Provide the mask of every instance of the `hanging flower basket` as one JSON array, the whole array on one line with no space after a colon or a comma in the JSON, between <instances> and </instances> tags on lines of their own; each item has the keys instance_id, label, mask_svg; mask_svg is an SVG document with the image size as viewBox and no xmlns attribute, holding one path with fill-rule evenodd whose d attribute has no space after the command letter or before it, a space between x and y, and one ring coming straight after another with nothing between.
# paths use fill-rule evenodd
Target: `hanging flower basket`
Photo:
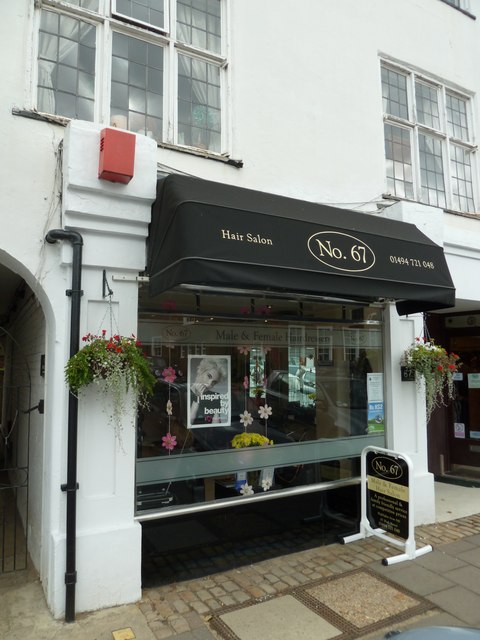
<instances>
[{"instance_id":1,"label":"hanging flower basket","mask_svg":"<svg viewBox=\"0 0 480 640\"><path fill-rule=\"evenodd\" d=\"M460 364L458 355L454 353L449 353L442 347L435 344L433 339L428 341L418 337L415 342L403 353L400 363L406 369L407 373L414 374L418 383L423 381L425 386L427 421L429 420L433 411L437 407L447 405L454 397L454 374L459 370Z\"/></svg>"},{"instance_id":2,"label":"hanging flower basket","mask_svg":"<svg viewBox=\"0 0 480 640\"><path fill-rule=\"evenodd\" d=\"M82 339L86 345L69 359L65 368L65 375L66 381L72 393L78 395L86 386L103 383L101 388L103 393L111 398L113 408L111 418L115 426L117 435L121 425L121 419L130 407L135 413L138 407L147 409L149 396L153 394L153 388L156 381L140 343L133 334L129 337L117 335L107 338L105 329L101 335L86 334Z\"/></svg>"}]
</instances>

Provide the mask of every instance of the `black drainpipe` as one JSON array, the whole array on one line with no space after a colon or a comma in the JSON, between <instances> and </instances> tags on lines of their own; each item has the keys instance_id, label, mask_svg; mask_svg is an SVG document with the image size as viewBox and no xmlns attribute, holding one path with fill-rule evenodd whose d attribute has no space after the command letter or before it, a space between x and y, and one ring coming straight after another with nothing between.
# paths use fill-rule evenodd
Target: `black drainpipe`
<instances>
[{"instance_id":1,"label":"black drainpipe","mask_svg":"<svg viewBox=\"0 0 480 640\"><path fill-rule=\"evenodd\" d=\"M77 476L77 438L78 416L78 399L73 393L69 391L68 416L67 484L61 484L61 489L66 492L66 564L65 583L66 587L65 598L65 622L75 622L75 590L77 574L76 569L76 493L78 489ZM83 238L78 232L70 230L55 229L48 232L45 238L47 242L52 244L59 240L67 240L71 243L73 251L72 268L72 288L66 291L66 295L71 297L70 340L70 358L78 352L80 339L80 306L82 293L81 286L82 254Z\"/></svg>"}]
</instances>

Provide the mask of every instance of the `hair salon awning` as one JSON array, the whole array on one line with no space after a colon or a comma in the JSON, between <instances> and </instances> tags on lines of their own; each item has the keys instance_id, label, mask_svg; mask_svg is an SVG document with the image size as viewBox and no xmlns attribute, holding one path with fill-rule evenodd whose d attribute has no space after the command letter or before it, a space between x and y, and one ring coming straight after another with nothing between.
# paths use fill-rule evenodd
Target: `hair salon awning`
<instances>
[{"instance_id":1,"label":"hair salon awning","mask_svg":"<svg viewBox=\"0 0 480 640\"><path fill-rule=\"evenodd\" d=\"M223 290L240 289L268 292L281 292L365 300L394 299L400 315L454 306L455 291L442 248L434 243L413 225L370 215L179 175L171 175L159 181L157 199L153 207L148 254L148 269L152 296L182 285L215 287Z\"/></svg>"}]
</instances>

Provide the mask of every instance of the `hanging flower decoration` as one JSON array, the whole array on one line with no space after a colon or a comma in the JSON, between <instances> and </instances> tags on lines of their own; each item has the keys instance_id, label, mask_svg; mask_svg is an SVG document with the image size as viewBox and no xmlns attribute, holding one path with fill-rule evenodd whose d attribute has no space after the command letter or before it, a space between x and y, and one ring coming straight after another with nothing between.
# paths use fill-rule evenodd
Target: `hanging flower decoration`
<instances>
[{"instance_id":1,"label":"hanging flower decoration","mask_svg":"<svg viewBox=\"0 0 480 640\"><path fill-rule=\"evenodd\" d=\"M169 431L165 436L162 437L162 447L163 447L169 451L169 452L173 450L177 444L176 436L171 434Z\"/></svg>"},{"instance_id":2,"label":"hanging flower decoration","mask_svg":"<svg viewBox=\"0 0 480 640\"><path fill-rule=\"evenodd\" d=\"M172 300L166 300L161 303L161 309L165 311L175 311L176 309L176 301Z\"/></svg>"},{"instance_id":3,"label":"hanging flower decoration","mask_svg":"<svg viewBox=\"0 0 480 640\"><path fill-rule=\"evenodd\" d=\"M121 443L120 434L123 417L129 407L134 417L138 408L148 408L148 397L152 394L156 379L151 370L150 364L140 342L133 333L128 337L117 334L107 338L107 333L104 328L99 335L88 333L81 339L85 344L77 353L68 360L65 369L65 378L71 392L76 395L89 385L103 383L100 391L112 398L112 411L110 418L115 428L115 432Z\"/></svg>"},{"instance_id":4,"label":"hanging flower decoration","mask_svg":"<svg viewBox=\"0 0 480 640\"><path fill-rule=\"evenodd\" d=\"M272 414L272 408L266 404L259 407L259 415L260 419L266 420L270 419L269 418Z\"/></svg>"},{"instance_id":5,"label":"hanging flower decoration","mask_svg":"<svg viewBox=\"0 0 480 640\"><path fill-rule=\"evenodd\" d=\"M171 400L169 399L166 404L166 412L168 416L172 416L173 412L173 406Z\"/></svg>"},{"instance_id":6,"label":"hanging flower decoration","mask_svg":"<svg viewBox=\"0 0 480 640\"><path fill-rule=\"evenodd\" d=\"M267 305L263 305L265 306L260 307L259 311L261 315L270 315L271 313L271 306Z\"/></svg>"},{"instance_id":7,"label":"hanging flower decoration","mask_svg":"<svg viewBox=\"0 0 480 640\"><path fill-rule=\"evenodd\" d=\"M409 371L416 374L416 381L425 385L427 421L429 420L434 409L447 404L454 399L454 375L461 365L459 356L453 352L449 353L442 347L435 344L433 340L426 340L418 337L415 342L403 353L400 364Z\"/></svg>"},{"instance_id":8,"label":"hanging flower decoration","mask_svg":"<svg viewBox=\"0 0 480 640\"><path fill-rule=\"evenodd\" d=\"M246 410L240 415L240 420L244 426L245 428L252 424L253 422L253 418L251 414L251 413Z\"/></svg>"},{"instance_id":9,"label":"hanging flower decoration","mask_svg":"<svg viewBox=\"0 0 480 640\"><path fill-rule=\"evenodd\" d=\"M173 367L169 366L163 370L162 375L166 382L170 383L174 382L177 376L175 371Z\"/></svg>"},{"instance_id":10,"label":"hanging flower decoration","mask_svg":"<svg viewBox=\"0 0 480 640\"><path fill-rule=\"evenodd\" d=\"M270 478L266 478L262 480L261 485L264 492L268 491L272 486L272 481Z\"/></svg>"},{"instance_id":11,"label":"hanging flower decoration","mask_svg":"<svg viewBox=\"0 0 480 640\"><path fill-rule=\"evenodd\" d=\"M240 494L245 496L254 494L254 491L252 486L247 483L244 483L240 488Z\"/></svg>"},{"instance_id":12,"label":"hanging flower decoration","mask_svg":"<svg viewBox=\"0 0 480 640\"><path fill-rule=\"evenodd\" d=\"M261 348L261 352L265 355L266 355L271 351L271 347L263 346Z\"/></svg>"},{"instance_id":13,"label":"hanging flower decoration","mask_svg":"<svg viewBox=\"0 0 480 640\"><path fill-rule=\"evenodd\" d=\"M249 387L249 380L248 376L246 376L244 377L243 386L245 390L246 388L246 391Z\"/></svg>"},{"instance_id":14,"label":"hanging flower decoration","mask_svg":"<svg viewBox=\"0 0 480 640\"><path fill-rule=\"evenodd\" d=\"M247 356L249 353L251 349L250 347L246 346L238 346L237 348L240 354Z\"/></svg>"}]
</instances>

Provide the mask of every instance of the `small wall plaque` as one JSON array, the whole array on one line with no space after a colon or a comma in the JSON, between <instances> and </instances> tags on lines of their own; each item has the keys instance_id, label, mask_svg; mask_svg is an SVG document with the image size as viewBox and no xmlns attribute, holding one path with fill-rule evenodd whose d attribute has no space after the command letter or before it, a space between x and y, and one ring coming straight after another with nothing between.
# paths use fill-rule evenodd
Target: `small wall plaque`
<instances>
[{"instance_id":1,"label":"small wall plaque","mask_svg":"<svg viewBox=\"0 0 480 640\"><path fill-rule=\"evenodd\" d=\"M415 381L415 372L408 368L404 366L401 366L401 380L405 382L410 382Z\"/></svg>"}]
</instances>

